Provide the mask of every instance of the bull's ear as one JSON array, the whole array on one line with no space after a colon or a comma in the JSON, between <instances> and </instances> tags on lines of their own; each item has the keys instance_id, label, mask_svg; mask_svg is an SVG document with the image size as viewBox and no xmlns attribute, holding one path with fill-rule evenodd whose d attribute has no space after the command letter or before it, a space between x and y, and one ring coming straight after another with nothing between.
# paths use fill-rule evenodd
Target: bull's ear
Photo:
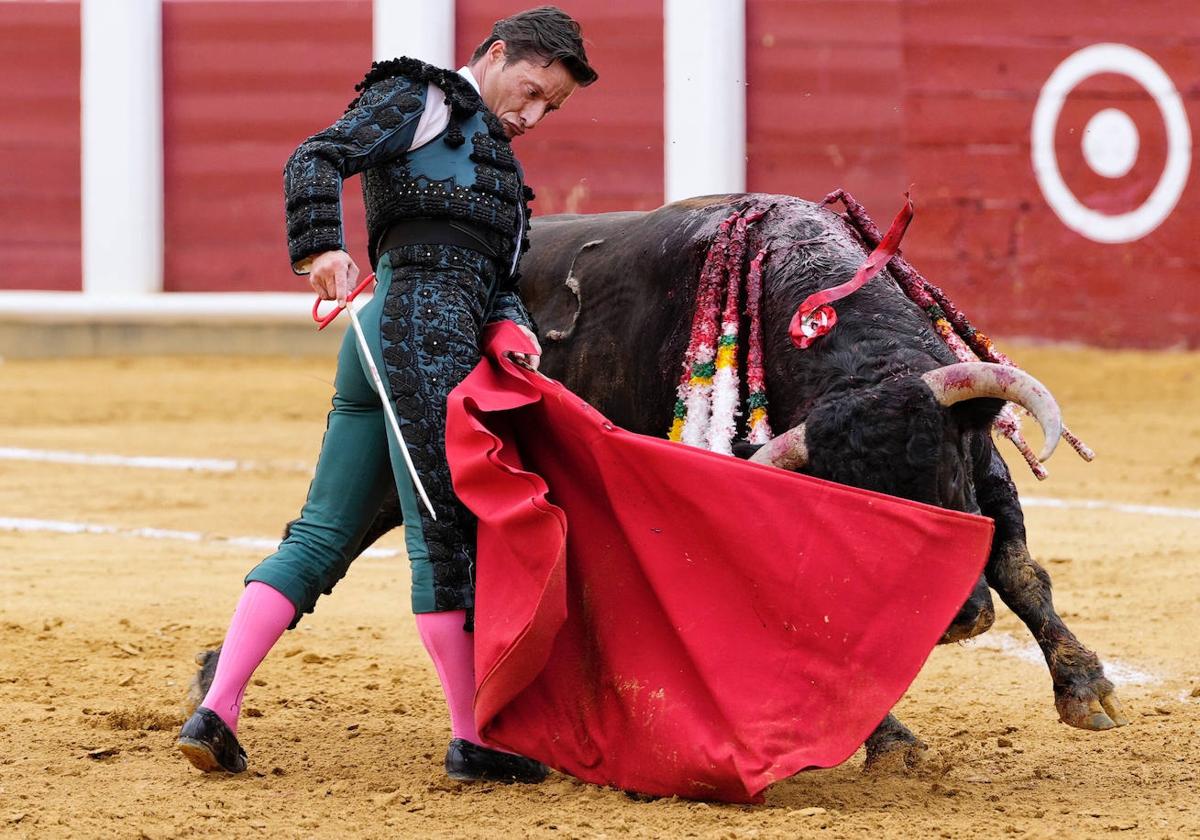
<instances>
[{"instance_id":1,"label":"bull's ear","mask_svg":"<svg viewBox=\"0 0 1200 840\"><path fill-rule=\"evenodd\" d=\"M566 276L561 283L555 285L542 306L538 308L537 318L543 338L548 341L563 341L573 334L582 311L584 298L587 293L589 275L588 268L589 258L605 240L598 239L584 243L574 255Z\"/></svg>"},{"instance_id":2,"label":"bull's ear","mask_svg":"<svg viewBox=\"0 0 1200 840\"><path fill-rule=\"evenodd\" d=\"M764 444L757 444L744 441L736 441L732 443L732 451L734 456L741 459L750 459Z\"/></svg>"}]
</instances>

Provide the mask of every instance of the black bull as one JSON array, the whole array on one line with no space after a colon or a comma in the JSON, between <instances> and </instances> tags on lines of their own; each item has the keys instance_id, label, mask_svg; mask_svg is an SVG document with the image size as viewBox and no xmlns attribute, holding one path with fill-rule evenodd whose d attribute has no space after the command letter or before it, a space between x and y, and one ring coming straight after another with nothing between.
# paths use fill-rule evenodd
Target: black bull
<instances>
[{"instance_id":1,"label":"black bull","mask_svg":"<svg viewBox=\"0 0 1200 840\"><path fill-rule=\"evenodd\" d=\"M522 263L522 292L543 334L543 369L625 428L661 437L669 426L691 325L700 266L721 220L734 210L770 208L754 226L756 238L770 247L763 268L762 316L765 372L771 421L776 433L805 422L809 454L806 473L842 483L989 516L996 522L996 534L985 575L942 641L956 641L986 631L994 618L989 585L1033 633L1048 662L1060 719L1076 727L1099 730L1127 723L1097 656L1077 640L1053 608L1049 575L1030 555L1016 487L987 430L999 401L978 399L946 410L934 401L918 375L956 361L922 312L886 273L834 305L840 318L834 330L805 351L793 346L787 327L800 302L811 293L848 281L864 258L865 248L837 214L812 203L784 196L734 195L688 200L651 211L540 219L533 231L533 247ZM890 714L868 743L868 761L912 743L911 736Z\"/></svg>"},{"instance_id":2,"label":"black bull","mask_svg":"<svg viewBox=\"0 0 1200 840\"><path fill-rule=\"evenodd\" d=\"M1053 608L1049 575L1028 553L1023 516L1013 482L987 431L1001 401L981 398L943 409L919 375L956 361L925 316L886 273L835 305L840 320L833 331L803 352L792 344L786 327L801 301L813 292L847 281L865 257L865 248L837 214L812 203L785 196L740 194L687 200L652 211L552 217L538 220L532 231L532 248L522 262L522 294L539 325L544 351L541 371L559 380L623 428L661 437L669 427L694 308L700 267L721 221L734 210L770 208L753 226L754 240L770 246L763 268L762 324L770 418L776 433L805 422L809 459L802 471L817 477L994 518L997 530L984 577L942 640L958 641L988 630L994 617L989 585L1029 628L1046 656L1060 719L1076 727L1101 731L1127 722L1097 656L1077 640ZM890 714L866 743L868 767L885 758L911 763L924 746ZM362 547L402 522L395 499L385 504Z\"/></svg>"}]
</instances>

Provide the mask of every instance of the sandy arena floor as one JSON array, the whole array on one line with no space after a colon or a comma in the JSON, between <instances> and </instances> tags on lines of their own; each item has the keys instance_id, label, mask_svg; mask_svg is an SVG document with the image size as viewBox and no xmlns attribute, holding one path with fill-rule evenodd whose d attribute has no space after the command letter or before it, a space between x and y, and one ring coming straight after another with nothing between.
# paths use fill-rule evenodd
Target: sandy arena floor
<instances>
[{"instance_id":1,"label":"sandy arena floor","mask_svg":"<svg viewBox=\"0 0 1200 840\"><path fill-rule=\"evenodd\" d=\"M1200 357L1017 348L1017 357L1055 391L1073 428L1101 453L1090 467L1061 447L1044 485L1016 470L1027 505L1031 547L1053 576L1059 609L1075 632L1107 662L1132 719L1130 727L1104 733L1079 732L1057 723L1048 676L1025 630L1002 606L995 631L974 642L936 650L897 713L936 750L922 770L865 777L859 755L838 769L804 774L771 788L763 807L735 807L671 800L644 803L558 775L538 787L465 786L445 780L440 767L449 729L438 685L407 610L407 570L396 534L385 543L395 553L361 559L337 592L276 647L249 690L241 731L252 769L241 777L201 776L172 747L195 651L219 643L246 571L265 551L221 538L272 537L301 504L329 402L332 361L222 359L0 363L0 447L142 456L251 460L225 472L37 461L6 450L0 470L0 836L57 837L657 837L1079 837L1126 831L1139 837L1200 836L1200 744L1200 479ZM1033 505L1045 499L1098 501L1092 508ZM107 527L74 534L54 522Z\"/></svg>"}]
</instances>

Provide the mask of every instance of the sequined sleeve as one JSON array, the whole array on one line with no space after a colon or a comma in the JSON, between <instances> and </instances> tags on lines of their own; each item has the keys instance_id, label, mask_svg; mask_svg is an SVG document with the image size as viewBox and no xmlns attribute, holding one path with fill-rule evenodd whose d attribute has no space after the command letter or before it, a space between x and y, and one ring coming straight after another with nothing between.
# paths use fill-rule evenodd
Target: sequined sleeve
<instances>
[{"instance_id":1,"label":"sequined sleeve","mask_svg":"<svg viewBox=\"0 0 1200 840\"><path fill-rule=\"evenodd\" d=\"M401 76L382 80L370 86L336 123L304 141L289 158L284 170L286 225L289 252L294 272L303 273L300 263L315 254L344 248L341 201L342 180L409 150L423 110L429 84Z\"/></svg>"},{"instance_id":2,"label":"sequined sleeve","mask_svg":"<svg viewBox=\"0 0 1200 840\"><path fill-rule=\"evenodd\" d=\"M510 320L526 327L537 335L538 331L536 323L521 298L519 288L520 274L514 263L514 271L502 281L487 319L488 323L503 320ZM532 213L529 205L536 198L533 190L523 183L521 189L522 199L521 212L523 216L523 222L520 227L521 232L517 246L519 255L523 256L530 248L529 232ZM514 161L523 180L524 174L514 157Z\"/></svg>"},{"instance_id":3,"label":"sequined sleeve","mask_svg":"<svg viewBox=\"0 0 1200 840\"><path fill-rule=\"evenodd\" d=\"M536 324L522 301L518 290L515 287L500 291L496 296L486 320L488 324L502 320L509 320L526 327L536 334L537 330Z\"/></svg>"}]
</instances>

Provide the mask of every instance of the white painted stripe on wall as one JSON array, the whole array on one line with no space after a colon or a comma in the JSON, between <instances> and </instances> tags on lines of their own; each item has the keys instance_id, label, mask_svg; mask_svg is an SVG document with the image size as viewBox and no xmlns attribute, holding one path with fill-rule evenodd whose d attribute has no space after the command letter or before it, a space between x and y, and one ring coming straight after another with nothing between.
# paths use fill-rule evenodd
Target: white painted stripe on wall
<instances>
[{"instance_id":1,"label":"white painted stripe on wall","mask_svg":"<svg viewBox=\"0 0 1200 840\"><path fill-rule=\"evenodd\" d=\"M745 0L664 0L665 155L665 197L667 202L699 195L744 191L746 183L746 107Z\"/></svg>"},{"instance_id":2,"label":"white painted stripe on wall","mask_svg":"<svg viewBox=\"0 0 1200 840\"><path fill-rule=\"evenodd\" d=\"M378 62L401 56L410 56L443 68L454 69L459 66L455 59L455 0L373 0L373 57Z\"/></svg>"},{"instance_id":3,"label":"white painted stripe on wall","mask_svg":"<svg viewBox=\"0 0 1200 840\"><path fill-rule=\"evenodd\" d=\"M68 534L111 535L146 539L229 545L259 551L275 551L281 540L263 537L225 537L191 531L151 528L122 528L110 525L29 518L0 517L0 531L19 532L34 532ZM395 549L369 548L361 555L368 557L399 557L402 553Z\"/></svg>"},{"instance_id":4,"label":"white painted stripe on wall","mask_svg":"<svg viewBox=\"0 0 1200 840\"><path fill-rule=\"evenodd\" d=\"M161 0L81 0L81 51L82 243L83 291L90 295L142 295L162 290L163 224L162 78L161 67Z\"/></svg>"},{"instance_id":5,"label":"white painted stripe on wall","mask_svg":"<svg viewBox=\"0 0 1200 840\"><path fill-rule=\"evenodd\" d=\"M133 456L10 447L0 447L0 460L12 460L95 466L105 466L220 473L266 469L305 472L312 470L312 465L298 461L242 461L227 459L145 456Z\"/></svg>"}]
</instances>

